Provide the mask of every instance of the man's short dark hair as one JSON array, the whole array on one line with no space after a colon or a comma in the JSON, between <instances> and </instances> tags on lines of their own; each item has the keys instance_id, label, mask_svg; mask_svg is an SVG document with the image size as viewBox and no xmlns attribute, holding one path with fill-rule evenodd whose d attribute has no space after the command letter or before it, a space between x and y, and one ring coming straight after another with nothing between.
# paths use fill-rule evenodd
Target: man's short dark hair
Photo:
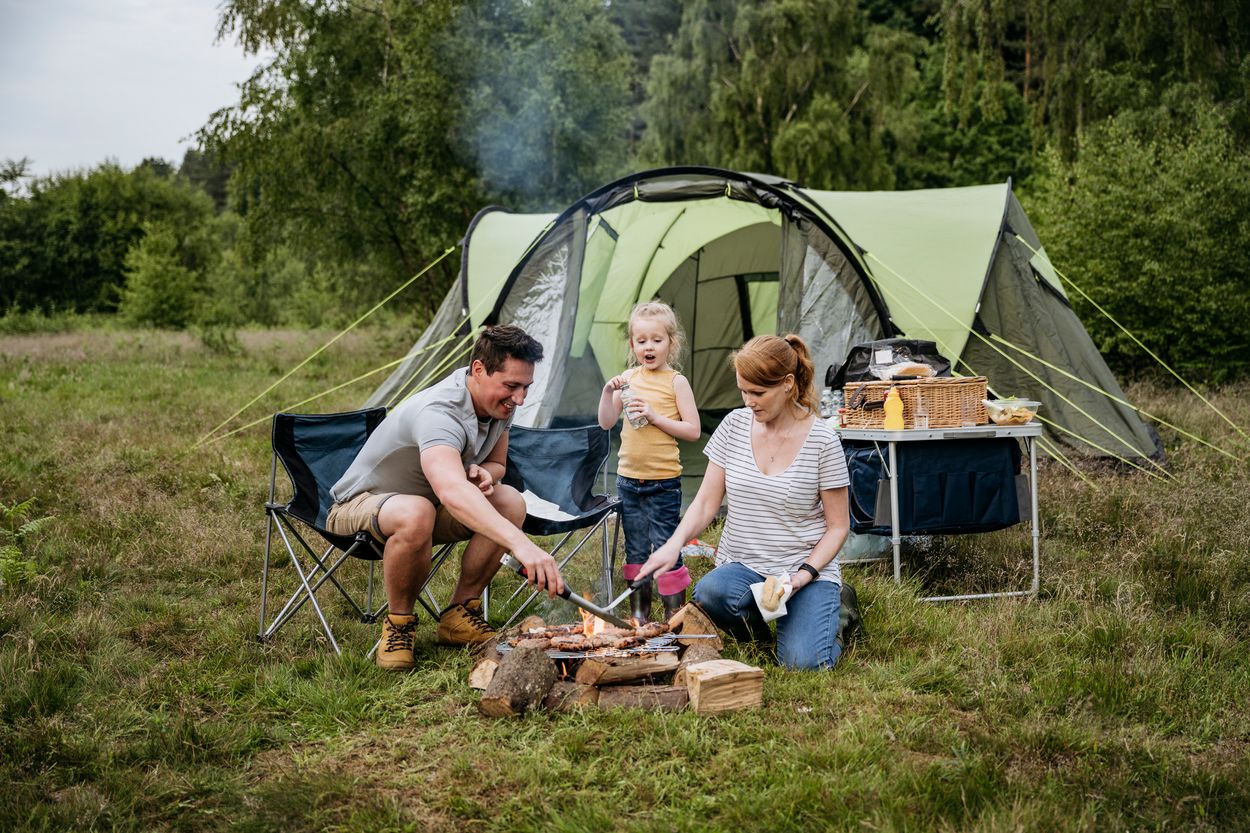
<instances>
[{"instance_id":1,"label":"man's short dark hair","mask_svg":"<svg viewBox=\"0 0 1250 833\"><path fill-rule=\"evenodd\" d=\"M489 374L499 371L508 357L535 364L543 358L543 349L540 343L515 325L498 325L484 328L474 346L470 361L479 360L483 363L485 371Z\"/></svg>"}]
</instances>

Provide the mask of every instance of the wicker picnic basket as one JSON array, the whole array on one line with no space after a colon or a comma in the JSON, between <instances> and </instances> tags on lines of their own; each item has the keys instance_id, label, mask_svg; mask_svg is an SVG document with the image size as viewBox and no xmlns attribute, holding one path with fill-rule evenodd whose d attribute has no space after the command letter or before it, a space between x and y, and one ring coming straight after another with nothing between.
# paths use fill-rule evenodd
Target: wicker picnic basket
<instances>
[{"instance_id":1,"label":"wicker picnic basket","mask_svg":"<svg viewBox=\"0 0 1250 833\"><path fill-rule=\"evenodd\" d=\"M970 423L976 425L987 424L988 418L983 401L987 395L987 378L983 376L968 377L937 377L889 381L867 381L848 384L844 387L845 410L842 416L842 425L851 428L882 429L884 425L884 409L882 405L890 387L897 387L904 406L903 416L906 428L914 428L918 405L922 403L928 414L928 428L951 428Z\"/></svg>"}]
</instances>

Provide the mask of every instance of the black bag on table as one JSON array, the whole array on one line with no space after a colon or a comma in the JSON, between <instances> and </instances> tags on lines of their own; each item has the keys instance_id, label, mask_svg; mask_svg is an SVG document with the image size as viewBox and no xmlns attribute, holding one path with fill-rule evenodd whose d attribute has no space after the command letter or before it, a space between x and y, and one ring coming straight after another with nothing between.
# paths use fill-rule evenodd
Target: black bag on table
<instances>
[{"instance_id":1,"label":"black bag on table","mask_svg":"<svg viewBox=\"0 0 1250 833\"><path fill-rule=\"evenodd\" d=\"M839 367L829 365L825 378L825 385L839 391L847 384L862 381L877 381L870 369L873 364L884 364L873 360L876 351L889 349L893 358L888 364L910 361L926 364L933 368L935 376L948 377L952 375L950 361L939 353L935 342L904 338L890 338L855 345L849 350L846 361Z\"/></svg>"}]
</instances>

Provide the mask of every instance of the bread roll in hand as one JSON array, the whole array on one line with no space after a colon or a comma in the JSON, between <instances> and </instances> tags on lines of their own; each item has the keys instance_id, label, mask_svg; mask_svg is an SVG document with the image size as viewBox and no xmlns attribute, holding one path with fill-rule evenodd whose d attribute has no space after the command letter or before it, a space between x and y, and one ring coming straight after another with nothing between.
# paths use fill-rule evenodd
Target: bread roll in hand
<instances>
[{"instance_id":1,"label":"bread roll in hand","mask_svg":"<svg viewBox=\"0 0 1250 833\"><path fill-rule=\"evenodd\" d=\"M775 611L778 607L785 592L785 587L780 580L770 575L765 582L761 594L761 603L764 608L769 611Z\"/></svg>"}]
</instances>

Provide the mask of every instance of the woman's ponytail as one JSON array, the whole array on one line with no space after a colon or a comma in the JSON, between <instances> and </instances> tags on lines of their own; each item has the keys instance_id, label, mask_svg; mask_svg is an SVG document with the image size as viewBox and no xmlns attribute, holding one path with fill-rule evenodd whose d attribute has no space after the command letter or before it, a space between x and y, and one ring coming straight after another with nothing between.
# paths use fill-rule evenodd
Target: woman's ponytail
<instances>
[{"instance_id":1,"label":"woman's ponytail","mask_svg":"<svg viewBox=\"0 0 1250 833\"><path fill-rule=\"evenodd\" d=\"M810 350L805 342L799 335L791 333L783 338L793 351L796 357L794 375L796 383L794 401L799 407L811 413L816 413L818 409L818 399L815 391L814 382L815 370L812 362Z\"/></svg>"}]
</instances>

